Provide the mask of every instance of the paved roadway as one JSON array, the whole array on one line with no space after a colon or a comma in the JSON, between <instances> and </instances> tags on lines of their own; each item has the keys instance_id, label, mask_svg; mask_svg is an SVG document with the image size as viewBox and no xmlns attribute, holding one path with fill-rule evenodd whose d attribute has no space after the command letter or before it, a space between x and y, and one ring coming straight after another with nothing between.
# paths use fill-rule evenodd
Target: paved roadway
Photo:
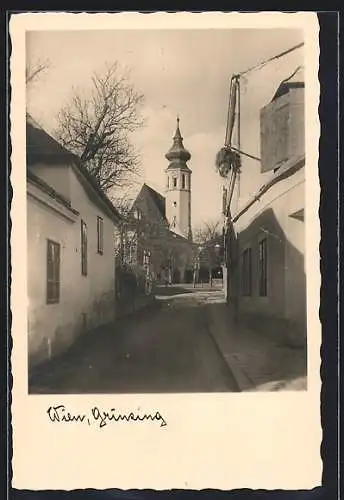
<instances>
[{"instance_id":1,"label":"paved roadway","mask_svg":"<svg viewBox=\"0 0 344 500\"><path fill-rule=\"evenodd\" d=\"M29 393L75 393L159 393L188 392L224 392L237 390L237 385L214 341L209 328L210 317L207 312L210 302L221 300L221 292L179 287L171 287L158 290L158 306L151 310L140 311L135 316L119 319L115 325L93 333L76 343L73 350L51 364L48 370L39 374L31 384Z\"/></svg>"}]
</instances>

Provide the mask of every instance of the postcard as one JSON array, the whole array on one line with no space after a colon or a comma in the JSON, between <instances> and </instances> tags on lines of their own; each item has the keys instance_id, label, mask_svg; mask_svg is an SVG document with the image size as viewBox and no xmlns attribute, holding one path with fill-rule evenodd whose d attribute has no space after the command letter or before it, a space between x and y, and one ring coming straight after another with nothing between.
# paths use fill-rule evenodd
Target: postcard
<instances>
[{"instance_id":1,"label":"postcard","mask_svg":"<svg viewBox=\"0 0 344 500\"><path fill-rule=\"evenodd\" d=\"M12 370L13 488L39 490L94 488L148 489L309 489L321 485L320 355L321 327L319 316L320 295L318 141L319 137L318 26L316 12L107 13L38 12L12 14L10 20L11 146L11 253Z\"/></svg>"}]
</instances>

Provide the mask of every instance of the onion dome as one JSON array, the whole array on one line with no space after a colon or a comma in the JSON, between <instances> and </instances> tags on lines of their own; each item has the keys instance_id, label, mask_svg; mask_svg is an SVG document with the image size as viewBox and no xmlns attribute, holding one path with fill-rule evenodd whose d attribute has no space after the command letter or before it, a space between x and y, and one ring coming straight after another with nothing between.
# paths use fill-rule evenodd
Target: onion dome
<instances>
[{"instance_id":1,"label":"onion dome","mask_svg":"<svg viewBox=\"0 0 344 500\"><path fill-rule=\"evenodd\" d=\"M165 156L170 162L182 162L184 163L191 159L191 154L184 147L183 143L183 139L180 132L179 125L179 116L177 119L177 126L175 134L173 140L173 144Z\"/></svg>"}]
</instances>

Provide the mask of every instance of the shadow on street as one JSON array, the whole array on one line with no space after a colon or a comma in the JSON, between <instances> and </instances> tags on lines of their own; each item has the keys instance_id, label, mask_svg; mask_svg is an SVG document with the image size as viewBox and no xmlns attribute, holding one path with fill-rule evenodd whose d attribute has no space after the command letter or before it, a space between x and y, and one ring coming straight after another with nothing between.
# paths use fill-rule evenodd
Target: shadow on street
<instances>
[{"instance_id":1,"label":"shadow on street","mask_svg":"<svg viewBox=\"0 0 344 500\"><path fill-rule=\"evenodd\" d=\"M135 315L121 318L112 325L97 330L78 339L70 350L58 358L43 366L30 378L29 393L40 394L123 393L178 393L201 392L223 392L238 391L238 386L231 372L210 332L209 320L205 306L207 298L212 292L186 290L182 287L172 287L166 289L174 292L174 296L167 297L149 309L138 311Z\"/></svg>"}]
</instances>

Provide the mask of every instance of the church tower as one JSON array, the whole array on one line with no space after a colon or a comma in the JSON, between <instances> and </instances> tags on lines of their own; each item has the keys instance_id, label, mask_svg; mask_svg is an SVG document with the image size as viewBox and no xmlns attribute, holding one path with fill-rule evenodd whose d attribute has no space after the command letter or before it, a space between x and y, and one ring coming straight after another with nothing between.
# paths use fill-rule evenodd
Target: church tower
<instances>
[{"instance_id":1,"label":"church tower","mask_svg":"<svg viewBox=\"0 0 344 500\"><path fill-rule=\"evenodd\" d=\"M171 230L181 235L192 241L191 218L191 170L186 163L191 158L191 154L184 148L183 139L180 132L179 123L179 118L178 116L176 131L173 140L173 144L165 156L170 162L166 170L166 216Z\"/></svg>"}]
</instances>

